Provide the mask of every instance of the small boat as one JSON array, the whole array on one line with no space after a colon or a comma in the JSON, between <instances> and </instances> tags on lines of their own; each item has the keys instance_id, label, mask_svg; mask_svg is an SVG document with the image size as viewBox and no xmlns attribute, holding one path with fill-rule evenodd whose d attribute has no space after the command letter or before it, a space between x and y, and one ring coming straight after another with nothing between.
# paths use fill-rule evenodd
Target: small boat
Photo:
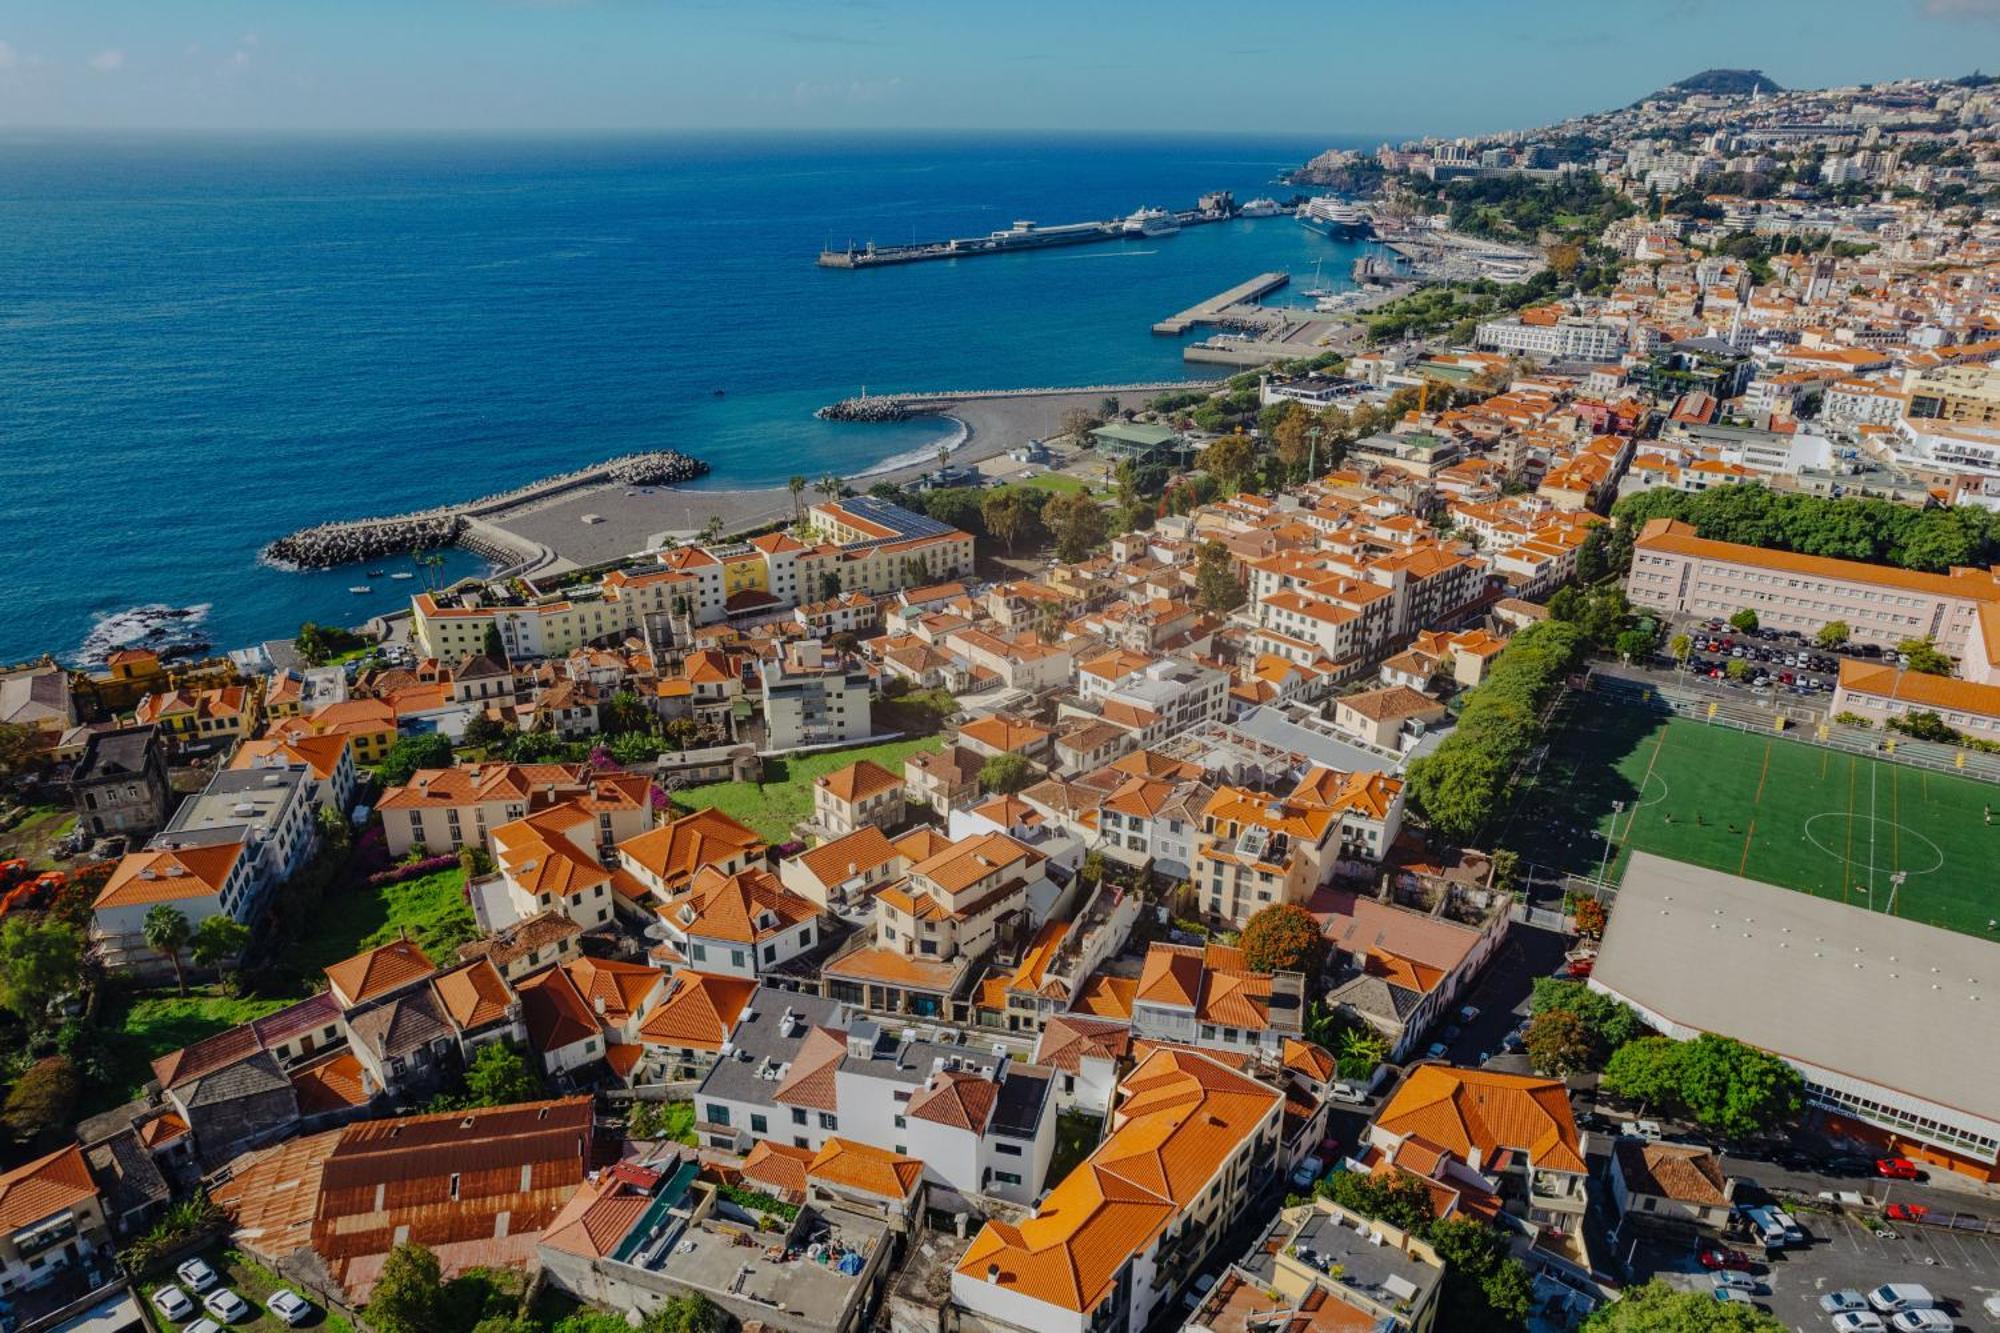
<instances>
[{"instance_id":1,"label":"small boat","mask_svg":"<svg viewBox=\"0 0 2000 1333\"><path fill-rule=\"evenodd\" d=\"M1268 197L1261 197L1249 201L1241 206L1238 211L1240 218L1261 218L1277 216L1281 208L1276 201Z\"/></svg>"},{"instance_id":2,"label":"small boat","mask_svg":"<svg viewBox=\"0 0 2000 1333\"><path fill-rule=\"evenodd\" d=\"M384 571L377 569L371 569L366 571L366 576L372 578L378 578L383 577Z\"/></svg>"},{"instance_id":3,"label":"small boat","mask_svg":"<svg viewBox=\"0 0 2000 1333\"><path fill-rule=\"evenodd\" d=\"M1322 275L1322 260L1316 260L1313 285L1302 289L1302 295L1313 298L1316 300L1334 295L1334 289L1325 286Z\"/></svg>"},{"instance_id":4,"label":"small boat","mask_svg":"<svg viewBox=\"0 0 2000 1333\"><path fill-rule=\"evenodd\" d=\"M389 576L395 580L408 580L414 578L414 574L406 571L399 571Z\"/></svg>"},{"instance_id":5,"label":"small boat","mask_svg":"<svg viewBox=\"0 0 2000 1333\"><path fill-rule=\"evenodd\" d=\"M360 595L372 594L372 586L365 585L353 585L349 586L348 590L351 594Z\"/></svg>"}]
</instances>

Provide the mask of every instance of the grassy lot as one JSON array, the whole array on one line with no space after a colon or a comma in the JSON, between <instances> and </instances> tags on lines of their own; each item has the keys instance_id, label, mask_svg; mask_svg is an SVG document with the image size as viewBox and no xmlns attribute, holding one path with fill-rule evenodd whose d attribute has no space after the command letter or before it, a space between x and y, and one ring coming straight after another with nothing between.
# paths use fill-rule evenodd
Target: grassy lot
<instances>
[{"instance_id":1,"label":"grassy lot","mask_svg":"<svg viewBox=\"0 0 2000 1333\"><path fill-rule=\"evenodd\" d=\"M676 803L686 810L713 807L752 828L774 844L792 838L792 825L811 816L813 780L862 759L870 759L900 776L904 759L914 753L937 750L943 745L941 737L930 736L767 761L762 783L737 782L712 784L686 789L675 794Z\"/></svg>"},{"instance_id":2,"label":"grassy lot","mask_svg":"<svg viewBox=\"0 0 2000 1333\"><path fill-rule=\"evenodd\" d=\"M1058 1113L1057 1140L1043 1188L1049 1188L1060 1182L1098 1145L1103 1126L1100 1118L1083 1112L1072 1110Z\"/></svg>"},{"instance_id":3,"label":"grassy lot","mask_svg":"<svg viewBox=\"0 0 2000 1333\"><path fill-rule=\"evenodd\" d=\"M225 997L211 989L198 988L184 999L171 991L138 993L117 991L107 994L101 1028L103 1045L100 1054L107 1077L105 1085L92 1087L81 1114L94 1114L130 1100L152 1075L151 1061L174 1050L279 1009L293 1001Z\"/></svg>"},{"instance_id":4,"label":"grassy lot","mask_svg":"<svg viewBox=\"0 0 2000 1333\"><path fill-rule=\"evenodd\" d=\"M1069 493L1091 490L1090 486L1081 479L1062 473L1041 473L1032 477L1013 481L1007 484L1060 493Z\"/></svg>"},{"instance_id":5,"label":"grassy lot","mask_svg":"<svg viewBox=\"0 0 2000 1333\"><path fill-rule=\"evenodd\" d=\"M266 1302L278 1289L287 1287L313 1304L315 1313L300 1327L334 1333L353 1333L353 1325L343 1317L329 1311L311 1293L284 1281L236 1249L223 1248L205 1252L201 1256L222 1279L222 1283L251 1305L255 1316L229 1326L234 1333L286 1333L289 1326L266 1310ZM164 1279L147 1280L140 1284L140 1290L159 1325L169 1327L151 1304L152 1292L174 1280L170 1272Z\"/></svg>"},{"instance_id":6,"label":"grassy lot","mask_svg":"<svg viewBox=\"0 0 2000 1333\"><path fill-rule=\"evenodd\" d=\"M454 958L457 945L477 937L477 927L463 892L465 877L460 867L452 866L421 877L378 888L362 886L328 891L315 929L290 961L303 973L311 974L362 951L392 941L404 929L436 963Z\"/></svg>"},{"instance_id":7,"label":"grassy lot","mask_svg":"<svg viewBox=\"0 0 2000 1333\"><path fill-rule=\"evenodd\" d=\"M49 849L73 829L75 822L73 809L66 805L32 805L23 821L0 835L0 860L25 858L37 869L57 868L59 864L49 854Z\"/></svg>"},{"instance_id":8,"label":"grassy lot","mask_svg":"<svg viewBox=\"0 0 2000 1333\"><path fill-rule=\"evenodd\" d=\"M1985 823L1984 807L2000 801L2000 787L1788 739L1612 706L1586 698L1573 724L1555 738L1540 774L1520 795L1502 841L1530 861L1573 873L1596 874L1609 835L1614 879L1634 848L1876 910L1889 910L1893 872L1907 876L1893 907L1896 915L1983 936L1993 911L1988 868L2000 853L2000 827Z\"/></svg>"}]
</instances>

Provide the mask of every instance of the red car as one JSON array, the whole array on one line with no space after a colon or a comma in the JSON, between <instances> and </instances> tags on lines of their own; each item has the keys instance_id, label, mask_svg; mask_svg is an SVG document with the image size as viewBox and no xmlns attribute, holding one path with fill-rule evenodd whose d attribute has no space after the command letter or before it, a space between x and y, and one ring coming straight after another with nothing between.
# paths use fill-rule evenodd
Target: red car
<instances>
[{"instance_id":1,"label":"red car","mask_svg":"<svg viewBox=\"0 0 2000 1333\"><path fill-rule=\"evenodd\" d=\"M1713 1270L1751 1271L1752 1265L1746 1254L1739 1250L1713 1247L1704 1247L1698 1251L1697 1259L1703 1269Z\"/></svg>"},{"instance_id":2,"label":"red car","mask_svg":"<svg viewBox=\"0 0 2000 1333\"><path fill-rule=\"evenodd\" d=\"M1899 1157L1884 1157L1876 1160L1874 1164L1876 1174L1881 1177L1900 1180L1917 1180L1919 1176L1918 1169L1909 1160Z\"/></svg>"},{"instance_id":3,"label":"red car","mask_svg":"<svg viewBox=\"0 0 2000 1333\"><path fill-rule=\"evenodd\" d=\"M1591 977L1594 967L1594 958L1583 958L1569 962L1567 970L1571 978L1583 979Z\"/></svg>"},{"instance_id":4,"label":"red car","mask_svg":"<svg viewBox=\"0 0 2000 1333\"><path fill-rule=\"evenodd\" d=\"M1884 1217L1889 1221L1921 1222L1927 1217L1929 1210L1925 1205L1897 1203L1884 1208Z\"/></svg>"}]
</instances>

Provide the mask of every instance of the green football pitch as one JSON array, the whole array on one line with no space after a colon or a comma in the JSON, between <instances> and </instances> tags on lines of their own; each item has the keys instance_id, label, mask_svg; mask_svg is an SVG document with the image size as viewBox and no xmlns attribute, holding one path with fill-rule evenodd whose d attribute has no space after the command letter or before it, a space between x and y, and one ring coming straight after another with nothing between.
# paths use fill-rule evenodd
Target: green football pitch
<instances>
[{"instance_id":1,"label":"green football pitch","mask_svg":"<svg viewBox=\"0 0 2000 1333\"><path fill-rule=\"evenodd\" d=\"M1498 840L1539 870L1618 879L1634 849L1965 932L1991 937L2000 910L2000 823L1988 823L1988 807L2000 804L2000 786L1814 745L1661 714L1603 694L1573 696L1567 722L1551 737L1546 758L1522 784Z\"/></svg>"}]
</instances>

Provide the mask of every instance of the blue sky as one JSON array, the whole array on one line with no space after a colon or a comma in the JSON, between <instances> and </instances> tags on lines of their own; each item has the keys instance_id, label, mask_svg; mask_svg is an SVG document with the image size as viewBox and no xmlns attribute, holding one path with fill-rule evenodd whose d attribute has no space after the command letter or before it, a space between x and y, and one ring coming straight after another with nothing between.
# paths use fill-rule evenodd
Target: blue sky
<instances>
[{"instance_id":1,"label":"blue sky","mask_svg":"<svg viewBox=\"0 0 2000 1333\"><path fill-rule=\"evenodd\" d=\"M1620 103L1707 66L1759 67L1789 87L2000 68L2000 0L1213 0L1107 4L1090 0L353 0L18 0L0 8L0 127L282 129L1052 129L1326 133L1469 132L1535 124Z\"/></svg>"}]
</instances>

